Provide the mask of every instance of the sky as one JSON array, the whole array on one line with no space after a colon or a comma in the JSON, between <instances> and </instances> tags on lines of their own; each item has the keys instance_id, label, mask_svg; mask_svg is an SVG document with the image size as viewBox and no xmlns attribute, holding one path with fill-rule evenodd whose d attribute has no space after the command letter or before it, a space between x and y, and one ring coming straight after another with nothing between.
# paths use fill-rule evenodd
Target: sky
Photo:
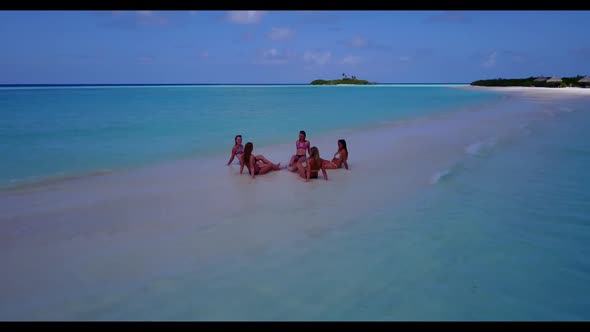
<instances>
[{"instance_id":1,"label":"sky","mask_svg":"<svg viewBox=\"0 0 590 332\"><path fill-rule=\"evenodd\" d=\"M234 83L271 84L308 83L315 79L336 79L346 75L381 83L467 83L478 79L541 76L561 76L590 75L590 39L587 34L590 11L190 11L0 11L0 84L147 84Z\"/></svg>"}]
</instances>

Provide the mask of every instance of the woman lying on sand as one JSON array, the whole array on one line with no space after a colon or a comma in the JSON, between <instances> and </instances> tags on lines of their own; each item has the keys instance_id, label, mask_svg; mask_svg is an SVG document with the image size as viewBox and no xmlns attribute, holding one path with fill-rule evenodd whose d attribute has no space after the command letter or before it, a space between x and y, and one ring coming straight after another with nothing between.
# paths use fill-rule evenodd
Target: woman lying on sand
<instances>
[{"instance_id":1,"label":"woman lying on sand","mask_svg":"<svg viewBox=\"0 0 590 332\"><path fill-rule=\"evenodd\" d=\"M244 166L246 166L249 172L254 180L255 175L261 174L259 175L265 174L273 170L280 170L280 164L275 164L266 159L263 155L252 155L253 149L253 143L250 142L246 143L240 165L240 174L242 174Z\"/></svg>"},{"instance_id":2,"label":"woman lying on sand","mask_svg":"<svg viewBox=\"0 0 590 332\"><path fill-rule=\"evenodd\" d=\"M234 139L235 143L232 149L230 158L227 164L229 166L234 159L234 157L237 157L239 162L241 163L242 161L243 148L242 143L242 136L240 135L236 135Z\"/></svg>"},{"instance_id":3,"label":"woman lying on sand","mask_svg":"<svg viewBox=\"0 0 590 332\"><path fill-rule=\"evenodd\" d=\"M344 165L346 169L349 169L347 161L348 157L348 153L345 139L339 139L338 142L338 151L336 152L332 161L324 160L323 167L327 169L339 169Z\"/></svg>"},{"instance_id":4,"label":"woman lying on sand","mask_svg":"<svg viewBox=\"0 0 590 332\"><path fill-rule=\"evenodd\" d=\"M296 154L292 156L288 166L292 172L296 172L298 168L299 164L300 164L306 160L307 153L311 154L310 149L310 142L306 140L306 135L305 131L301 130L299 134L299 138L296 142Z\"/></svg>"},{"instance_id":5,"label":"woman lying on sand","mask_svg":"<svg viewBox=\"0 0 590 332\"><path fill-rule=\"evenodd\" d=\"M305 179L306 182L308 182L310 178L318 178L318 174L320 169L322 170L323 176L325 180L328 180L327 174L326 170L324 166L324 162L329 162L329 161L321 159L318 148L314 146L311 149L310 157L306 161L304 167L303 163L298 163L297 166L300 176Z\"/></svg>"}]
</instances>

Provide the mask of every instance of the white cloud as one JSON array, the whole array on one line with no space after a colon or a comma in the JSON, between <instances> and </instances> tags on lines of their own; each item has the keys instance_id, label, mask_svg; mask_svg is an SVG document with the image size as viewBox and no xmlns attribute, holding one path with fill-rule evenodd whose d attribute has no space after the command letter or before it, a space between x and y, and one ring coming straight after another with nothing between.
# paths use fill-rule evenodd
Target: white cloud
<instances>
[{"instance_id":1,"label":"white cloud","mask_svg":"<svg viewBox=\"0 0 590 332\"><path fill-rule=\"evenodd\" d=\"M273 48L272 49L264 50L263 52L263 56L268 57L274 57L278 55L279 53L277 49Z\"/></svg>"},{"instance_id":2,"label":"white cloud","mask_svg":"<svg viewBox=\"0 0 590 332\"><path fill-rule=\"evenodd\" d=\"M137 21L138 24L149 25L163 25L168 23L168 19L153 11L136 11Z\"/></svg>"},{"instance_id":3,"label":"white cloud","mask_svg":"<svg viewBox=\"0 0 590 332\"><path fill-rule=\"evenodd\" d=\"M409 56L402 56L398 58L400 59L398 60L403 61L409 61L413 58Z\"/></svg>"},{"instance_id":4,"label":"white cloud","mask_svg":"<svg viewBox=\"0 0 590 332\"><path fill-rule=\"evenodd\" d=\"M498 53L497 51L493 51L488 55L486 59L482 64L482 66L487 67L491 67L495 66L497 58Z\"/></svg>"},{"instance_id":5,"label":"white cloud","mask_svg":"<svg viewBox=\"0 0 590 332\"><path fill-rule=\"evenodd\" d=\"M380 44L365 37L357 35L349 39L337 42L351 48L362 49L360 48L371 49L381 51L386 51L392 48L389 46Z\"/></svg>"},{"instance_id":6,"label":"white cloud","mask_svg":"<svg viewBox=\"0 0 590 332\"><path fill-rule=\"evenodd\" d=\"M260 22L262 18L266 13L265 11L227 11L226 18L229 22L237 24L255 24Z\"/></svg>"},{"instance_id":7,"label":"white cloud","mask_svg":"<svg viewBox=\"0 0 590 332\"><path fill-rule=\"evenodd\" d=\"M110 11L110 19L107 24L109 27L124 28L124 29L135 28L145 26L166 26L172 23L170 13L146 10L140 11Z\"/></svg>"},{"instance_id":8,"label":"white cloud","mask_svg":"<svg viewBox=\"0 0 590 332\"><path fill-rule=\"evenodd\" d=\"M294 30L286 28L279 28L273 27L270 32L268 37L272 40L278 41L279 40L285 40L290 38L294 36L295 32Z\"/></svg>"},{"instance_id":9,"label":"white cloud","mask_svg":"<svg viewBox=\"0 0 590 332\"><path fill-rule=\"evenodd\" d=\"M347 65L355 65L360 63L362 59L360 58L362 57L356 56L348 55L341 60L340 64Z\"/></svg>"},{"instance_id":10,"label":"white cloud","mask_svg":"<svg viewBox=\"0 0 590 332\"><path fill-rule=\"evenodd\" d=\"M155 15L153 11L145 10L143 11L136 11L137 15L144 17L153 17Z\"/></svg>"},{"instance_id":11,"label":"white cloud","mask_svg":"<svg viewBox=\"0 0 590 332\"><path fill-rule=\"evenodd\" d=\"M349 42L349 46L356 48L362 48L367 47L369 43L367 39L363 37L359 36L354 36Z\"/></svg>"},{"instance_id":12,"label":"white cloud","mask_svg":"<svg viewBox=\"0 0 590 332\"><path fill-rule=\"evenodd\" d=\"M452 11L449 11L441 13L428 17L425 22L431 23L435 22L450 23L467 23L471 21L471 19L464 14L460 12Z\"/></svg>"},{"instance_id":13,"label":"white cloud","mask_svg":"<svg viewBox=\"0 0 590 332\"><path fill-rule=\"evenodd\" d=\"M283 64L287 63L296 56L295 52L287 50L281 50L274 48L264 49L259 51L259 55L256 63L261 64Z\"/></svg>"},{"instance_id":14,"label":"white cloud","mask_svg":"<svg viewBox=\"0 0 590 332\"><path fill-rule=\"evenodd\" d=\"M331 52L327 51L306 51L303 56L303 60L307 62L313 63L319 65L324 65L328 63L332 56Z\"/></svg>"},{"instance_id":15,"label":"white cloud","mask_svg":"<svg viewBox=\"0 0 590 332\"><path fill-rule=\"evenodd\" d=\"M155 58L151 56L141 56L138 58L138 62L141 64L143 64L147 65L155 63Z\"/></svg>"}]
</instances>

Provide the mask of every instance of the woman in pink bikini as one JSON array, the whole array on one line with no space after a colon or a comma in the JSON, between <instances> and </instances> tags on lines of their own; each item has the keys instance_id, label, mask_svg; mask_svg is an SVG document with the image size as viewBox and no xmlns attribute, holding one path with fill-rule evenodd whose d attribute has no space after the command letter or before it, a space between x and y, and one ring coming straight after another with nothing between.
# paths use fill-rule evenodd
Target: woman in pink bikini
<instances>
[{"instance_id":1,"label":"woman in pink bikini","mask_svg":"<svg viewBox=\"0 0 590 332\"><path fill-rule=\"evenodd\" d=\"M230 165L236 156L237 157L240 164L242 161L243 148L242 143L242 136L240 135L236 135L234 139L235 143L233 148L232 149L230 158L227 164L228 165Z\"/></svg>"},{"instance_id":2,"label":"woman in pink bikini","mask_svg":"<svg viewBox=\"0 0 590 332\"><path fill-rule=\"evenodd\" d=\"M306 135L305 131L301 130L299 134L299 138L296 142L296 155L293 155L289 163L290 171L295 173L298 169L298 165L306 160L307 152L311 155L310 146L310 142L306 139Z\"/></svg>"},{"instance_id":3,"label":"woman in pink bikini","mask_svg":"<svg viewBox=\"0 0 590 332\"><path fill-rule=\"evenodd\" d=\"M253 155L253 143L249 142L244 146L243 156L241 160L240 167L240 175L243 171L245 165L248 169L249 173L254 180L255 175L262 175L267 173L273 170L280 170L280 163L275 164L266 159L263 155Z\"/></svg>"}]
</instances>

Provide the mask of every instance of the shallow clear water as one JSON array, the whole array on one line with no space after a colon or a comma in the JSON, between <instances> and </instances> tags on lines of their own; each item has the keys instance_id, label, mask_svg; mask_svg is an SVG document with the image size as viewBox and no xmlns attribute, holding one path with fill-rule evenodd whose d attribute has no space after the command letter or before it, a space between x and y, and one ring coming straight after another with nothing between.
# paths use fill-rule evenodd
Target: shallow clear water
<instances>
[{"instance_id":1,"label":"shallow clear water","mask_svg":"<svg viewBox=\"0 0 590 332\"><path fill-rule=\"evenodd\" d=\"M415 203L396 210L385 208L376 211L357 224L320 243L301 260L298 270L311 271L322 277L316 279L300 278L298 287L329 293L339 290L348 294L347 301L338 302L339 310L326 309L325 315L311 311L307 317L312 319L429 320L589 320L590 267L587 258L590 253L590 138L587 128L590 123L590 109L587 104L571 107L581 111L560 115L558 119L531 124L528 133L476 156L471 156L464 160L430 190L422 193Z\"/></svg>"},{"instance_id":2,"label":"shallow clear water","mask_svg":"<svg viewBox=\"0 0 590 332\"><path fill-rule=\"evenodd\" d=\"M165 160L221 153L229 154L235 134L243 134L245 143L251 140L260 146L296 140L299 130L306 130L310 139L329 130L361 126L440 113L498 98L495 93L466 91L447 87L372 86L368 87L257 86L176 86L108 87L72 87L0 88L0 149L2 156L0 167L0 186L35 179L144 165Z\"/></svg>"},{"instance_id":3,"label":"shallow clear water","mask_svg":"<svg viewBox=\"0 0 590 332\"><path fill-rule=\"evenodd\" d=\"M590 138L587 128L590 123L590 107L583 103L567 107L574 112L539 118L524 129L475 152L467 146L466 157L452 167L435 185L418 193L402 207L391 207L376 200L344 227L318 229L298 245L264 254L248 260L221 263L213 268L217 272L198 277L169 280L196 297L186 298L180 305L163 314L171 319L308 320L588 320L590 301L590 245ZM386 195L382 184L373 183L375 198ZM147 318L142 310L132 311L126 314ZM157 302L167 300L154 296L148 298ZM318 223L311 218L304 220L311 224Z\"/></svg>"},{"instance_id":4,"label":"shallow clear water","mask_svg":"<svg viewBox=\"0 0 590 332\"><path fill-rule=\"evenodd\" d=\"M367 207L347 225L334 228L310 228L308 239L291 246L240 260L225 260L209 267L214 272L169 279L169 291L142 296L143 303L169 303L172 307L161 314L168 319L303 320L589 320L590 266L586 258L590 253L590 145L587 127L590 122L590 109L582 104L570 107L578 111L531 122L526 129L479 149L466 147L466 156L433 186L418 193L402 207L391 208L375 197L375 202L361 200ZM149 305L133 303L126 313L106 315L116 319L129 315L149 320ZM385 185L373 183L375 195L386 196ZM316 224L313 218L304 218L308 225ZM172 298L183 298L177 303L167 302Z\"/></svg>"}]
</instances>

